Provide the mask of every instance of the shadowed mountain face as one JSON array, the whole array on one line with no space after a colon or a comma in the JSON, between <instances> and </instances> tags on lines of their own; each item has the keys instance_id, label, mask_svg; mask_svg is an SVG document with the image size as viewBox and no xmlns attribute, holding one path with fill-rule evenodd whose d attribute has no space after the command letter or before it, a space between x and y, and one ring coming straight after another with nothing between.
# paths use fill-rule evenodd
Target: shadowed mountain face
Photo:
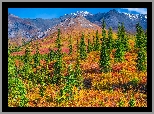
<instances>
[{"instance_id":1,"label":"shadowed mountain face","mask_svg":"<svg viewBox=\"0 0 154 114\"><path fill-rule=\"evenodd\" d=\"M120 13L115 10L110 10L110 11L106 13L102 13L92 14L86 11L78 11L74 13L69 14L65 14L65 15L58 18L48 19L43 19L39 18L33 19L23 19L12 14L8 14L8 38L15 38L20 37L30 39L35 38L33 39L39 38L43 38L50 35L50 34L55 32L57 28L61 28L65 30L69 29L71 28L69 27L74 27L70 29L78 28L86 28L95 29L102 26L102 20L104 17L106 24L106 26L107 30L110 26L112 27L114 31L116 31L118 27L118 22L123 22L125 26L126 31L130 33L135 33L136 31L136 27L135 29L136 23L140 23L144 30L146 30L147 26L147 15L145 14L136 14Z\"/></svg>"},{"instance_id":2,"label":"shadowed mountain face","mask_svg":"<svg viewBox=\"0 0 154 114\"><path fill-rule=\"evenodd\" d=\"M110 12L104 13L98 13L94 15L87 15L86 18L92 22L100 26L101 28L102 24L102 19L104 18L108 29L110 26L114 29L112 30L117 30L118 28L118 22L123 22L125 26L126 31L130 33L135 33L136 31L136 23L140 23L140 24L143 28L145 31L147 28L147 15L145 14L135 14L121 13L117 12L119 11L113 10L108 11Z\"/></svg>"}]
</instances>

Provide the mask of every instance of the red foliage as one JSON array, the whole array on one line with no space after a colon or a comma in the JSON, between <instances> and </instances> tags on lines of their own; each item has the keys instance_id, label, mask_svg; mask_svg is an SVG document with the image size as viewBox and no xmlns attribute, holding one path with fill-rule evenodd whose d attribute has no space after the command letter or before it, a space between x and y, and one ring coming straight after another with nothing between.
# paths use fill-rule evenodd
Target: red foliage
<instances>
[{"instance_id":1,"label":"red foliage","mask_svg":"<svg viewBox=\"0 0 154 114\"><path fill-rule=\"evenodd\" d=\"M57 48L53 48L54 51L57 51L59 49Z\"/></svg>"},{"instance_id":2,"label":"red foliage","mask_svg":"<svg viewBox=\"0 0 154 114\"><path fill-rule=\"evenodd\" d=\"M62 52L64 52L68 54L69 52L69 48L62 48Z\"/></svg>"},{"instance_id":3,"label":"red foliage","mask_svg":"<svg viewBox=\"0 0 154 114\"><path fill-rule=\"evenodd\" d=\"M45 54L49 53L49 49L48 48L44 48L40 50L40 54Z\"/></svg>"},{"instance_id":4,"label":"red foliage","mask_svg":"<svg viewBox=\"0 0 154 114\"><path fill-rule=\"evenodd\" d=\"M36 50L32 50L31 54L34 55L36 52Z\"/></svg>"},{"instance_id":5,"label":"red foliage","mask_svg":"<svg viewBox=\"0 0 154 114\"><path fill-rule=\"evenodd\" d=\"M122 64L114 64L112 67L112 71L115 72L120 72L118 71L122 70L123 66L125 65L121 63Z\"/></svg>"},{"instance_id":6,"label":"red foliage","mask_svg":"<svg viewBox=\"0 0 154 114\"><path fill-rule=\"evenodd\" d=\"M21 56L25 54L25 52L23 51L18 51L20 52L15 52L11 53L11 57L12 56L20 55Z\"/></svg>"}]
</instances>

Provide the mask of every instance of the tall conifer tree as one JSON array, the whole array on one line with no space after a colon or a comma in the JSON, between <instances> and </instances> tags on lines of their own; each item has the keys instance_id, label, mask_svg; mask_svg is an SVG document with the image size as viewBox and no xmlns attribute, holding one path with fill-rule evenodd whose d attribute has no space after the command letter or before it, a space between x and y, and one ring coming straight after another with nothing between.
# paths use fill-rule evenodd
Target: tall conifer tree
<instances>
[{"instance_id":1,"label":"tall conifer tree","mask_svg":"<svg viewBox=\"0 0 154 114\"><path fill-rule=\"evenodd\" d=\"M79 45L80 51L80 57L81 59L85 59L87 56L86 49L86 45L84 41L84 34L82 32L82 36L80 42L80 47Z\"/></svg>"},{"instance_id":2,"label":"tall conifer tree","mask_svg":"<svg viewBox=\"0 0 154 114\"><path fill-rule=\"evenodd\" d=\"M69 46L69 54L72 54L72 49L73 51L72 47L73 49L72 44L72 37L70 35Z\"/></svg>"},{"instance_id":3,"label":"tall conifer tree","mask_svg":"<svg viewBox=\"0 0 154 114\"><path fill-rule=\"evenodd\" d=\"M102 37L103 37L101 46L101 50L100 53L101 51L100 56L100 67L102 72L109 72L110 70L110 56L108 52L107 44L106 33L105 29L106 25L105 26L105 22L103 19L102 30L102 34L103 32Z\"/></svg>"},{"instance_id":4,"label":"tall conifer tree","mask_svg":"<svg viewBox=\"0 0 154 114\"><path fill-rule=\"evenodd\" d=\"M52 79L52 82L57 84L58 85L59 85L61 80L61 77L62 73L61 75L62 71L62 66L63 62L62 59L61 46L61 40L60 33L60 29L58 29L58 36L56 42L57 47L58 49L56 55L57 53L56 63L55 61L54 68L54 75Z\"/></svg>"},{"instance_id":5,"label":"tall conifer tree","mask_svg":"<svg viewBox=\"0 0 154 114\"><path fill-rule=\"evenodd\" d=\"M123 31L121 26L119 22L118 28L118 32L117 37L118 35L118 40L116 42L116 47L115 58L117 62L121 62L124 61L124 53L125 55L124 50L124 44L122 42L122 35L123 37L122 31Z\"/></svg>"}]
</instances>

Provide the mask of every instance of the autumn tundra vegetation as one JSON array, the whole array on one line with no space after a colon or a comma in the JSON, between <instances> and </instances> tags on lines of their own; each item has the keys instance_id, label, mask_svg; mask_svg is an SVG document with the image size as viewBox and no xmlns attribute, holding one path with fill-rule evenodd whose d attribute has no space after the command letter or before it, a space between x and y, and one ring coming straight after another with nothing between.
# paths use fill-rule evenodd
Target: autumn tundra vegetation
<instances>
[{"instance_id":1,"label":"autumn tundra vegetation","mask_svg":"<svg viewBox=\"0 0 154 114\"><path fill-rule=\"evenodd\" d=\"M111 27L106 31L106 25L104 20L103 20L101 32L96 30L92 38L90 31L88 35L83 32L78 37L74 38L74 36L70 35L66 38L63 37L59 28L54 41L50 37L46 39L32 41L24 44L21 48L14 48L9 47L8 52L8 106L11 107L147 107L147 38L147 34L142 28L139 24L136 24L136 35L130 35L125 31L125 27L123 23L119 23L118 27L118 31L115 33L113 32ZM43 49L48 44L50 45L43 50L48 52L46 53L41 53L39 48ZM41 45L41 41L47 44L43 46Z\"/></svg>"}]
</instances>

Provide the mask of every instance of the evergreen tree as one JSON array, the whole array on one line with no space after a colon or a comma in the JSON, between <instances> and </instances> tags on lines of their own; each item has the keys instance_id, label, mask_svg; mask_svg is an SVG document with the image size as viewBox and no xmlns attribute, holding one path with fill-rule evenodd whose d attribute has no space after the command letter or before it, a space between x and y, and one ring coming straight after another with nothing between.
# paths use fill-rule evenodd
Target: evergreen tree
<instances>
[{"instance_id":1,"label":"evergreen tree","mask_svg":"<svg viewBox=\"0 0 154 114\"><path fill-rule=\"evenodd\" d=\"M61 98L65 97L65 99L60 99L63 100L70 100L73 96L73 92L72 94L73 87L77 82L75 78L74 77L74 71L71 64L70 64L68 68L68 74L65 79L66 79L64 87L60 90L60 96Z\"/></svg>"},{"instance_id":2,"label":"evergreen tree","mask_svg":"<svg viewBox=\"0 0 154 114\"><path fill-rule=\"evenodd\" d=\"M27 47L25 49L24 62L26 64L30 62L31 61L30 54L30 49L31 48Z\"/></svg>"},{"instance_id":3,"label":"evergreen tree","mask_svg":"<svg viewBox=\"0 0 154 114\"><path fill-rule=\"evenodd\" d=\"M88 37L88 42L87 53L91 52L92 50L92 44L90 40L90 37Z\"/></svg>"},{"instance_id":4,"label":"evergreen tree","mask_svg":"<svg viewBox=\"0 0 154 114\"><path fill-rule=\"evenodd\" d=\"M76 43L77 47L77 55L79 52L79 42L77 37L77 45Z\"/></svg>"},{"instance_id":5,"label":"evergreen tree","mask_svg":"<svg viewBox=\"0 0 154 114\"><path fill-rule=\"evenodd\" d=\"M57 52L59 55L60 57L61 53L61 49L62 51L61 44L60 31L60 29L58 29L58 36L56 40L56 45L58 49Z\"/></svg>"},{"instance_id":6,"label":"evergreen tree","mask_svg":"<svg viewBox=\"0 0 154 114\"><path fill-rule=\"evenodd\" d=\"M32 72L32 64L31 66L32 59L30 53L30 48L28 47L27 46L25 50L24 61L24 65L21 70L21 73L24 79L29 79L29 76Z\"/></svg>"},{"instance_id":7,"label":"evergreen tree","mask_svg":"<svg viewBox=\"0 0 154 114\"><path fill-rule=\"evenodd\" d=\"M98 51L99 49L99 41L98 30L96 32L96 41L94 45L94 51Z\"/></svg>"},{"instance_id":8,"label":"evergreen tree","mask_svg":"<svg viewBox=\"0 0 154 114\"><path fill-rule=\"evenodd\" d=\"M75 77L78 81L80 85L82 81L82 71L80 67L80 57L79 48L78 44L79 46L78 42L78 38L77 41L77 55L75 69Z\"/></svg>"},{"instance_id":9,"label":"evergreen tree","mask_svg":"<svg viewBox=\"0 0 154 114\"><path fill-rule=\"evenodd\" d=\"M9 48L8 50L8 79L12 77L16 77L17 75L16 67L15 65L14 58L9 54L11 54L11 50Z\"/></svg>"},{"instance_id":10,"label":"evergreen tree","mask_svg":"<svg viewBox=\"0 0 154 114\"><path fill-rule=\"evenodd\" d=\"M61 42L60 33L60 29L58 29L58 37L56 41L56 42L58 49L56 55L57 53L56 63L55 61L54 68L54 75L52 81L52 82L57 84L58 85L59 85L61 80L61 76L62 74L61 73L62 69L62 65L63 61L62 60L61 47Z\"/></svg>"},{"instance_id":11,"label":"evergreen tree","mask_svg":"<svg viewBox=\"0 0 154 114\"><path fill-rule=\"evenodd\" d=\"M119 44L118 42L119 46L116 50L115 54L115 58L117 62L121 62L124 61L124 53L125 55L124 51L123 47L124 48L122 44L119 42Z\"/></svg>"},{"instance_id":12,"label":"evergreen tree","mask_svg":"<svg viewBox=\"0 0 154 114\"><path fill-rule=\"evenodd\" d=\"M34 59L34 67L36 67L40 65L40 55L38 45L38 44L37 42L36 48L36 52L33 57Z\"/></svg>"},{"instance_id":13,"label":"evergreen tree","mask_svg":"<svg viewBox=\"0 0 154 114\"><path fill-rule=\"evenodd\" d=\"M84 41L84 35L83 33L80 41L80 48L79 46L80 50L80 57L81 59L85 59L87 56L86 49L86 45Z\"/></svg>"},{"instance_id":14,"label":"evergreen tree","mask_svg":"<svg viewBox=\"0 0 154 114\"><path fill-rule=\"evenodd\" d=\"M110 67L110 57L107 46L106 33L105 28L106 24L105 26L105 22L103 19L102 30L103 28L102 33L103 33L102 36L103 37L102 42L101 48L100 59L100 67L103 73L104 72L109 72L111 68Z\"/></svg>"},{"instance_id":15,"label":"evergreen tree","mask_svg":"<svg viewBox=\"0 0 154 114\"><path fill-rule=\"evenodd\" d=\"M121 35L120 39L121 37L121 42L124 46L124 51L128 51L128 38L125 31L124 23L122 23L121 28Z\"/></svg>"},{"instance_id":16,"label":"evergreen tree","mask_svg":"<svg viewBox=\"0 0 154 114\"><path fill-rule=\"evenodd\" d=\"M112 45L113 42L113 37L112 28L110 26L108 34L108 39L107 46L109 50L109 54L110 52L111 54L112 48L113 43Z\"/></svg>"},{"instance_id":17,"label":"evergreen tree","mask_svg":"<svg viewBox=\"0 0 154 114\"><path fill-rule=\"evenodd\" d=\"M138 22L136 25L136 33L137 31L136 35L135 48L140 48L141 44L141 40L140 42L141 36L141 28Z\"/></svg>"},{"instance_id":18,"label":"evergreen tree","mask_svg":"<svg viewBox=\"0 0 154 114\"><path fill-rule=\"evenodd\" d=\"M104 72L109 72L111 68L110 67L110 56L108 52L108 49L105 43L104 42L103 40L102 44L100 56L100 67L103 73Z\"/></svg>"},{"instance_id":19,"label":"evergreen tree","mask_svg":"<svg viewBox=\"0 0 154 114\"><path fill-rule=\"evenodd\" d=\"M95 47L96 41L94 36L93 35L93 40L92 47L92 51L95 51Z\"/></svg>"},{"instance_id":20,"label":"evergreen tree","mask_svg":"<svg viewBox=\"0 0 154 114\"><path fill-rule=\"evenodd\" d=\"M146 30L144 37L144 46L147 52L147 32Z\"/></svg>"},{"instance_id":21,"label":"evergreen tree","mask_svg":"<svg viewBox=\"0 0 154 114\"><path fill-rule=\"evenodd\" d=\"M118 39L116 43L116 48L115 57L117 62L121 62L124 61L124 53L125 55L124 48L124 44L122 42L122 35L123 37L122 31L123 31L121 26L120 25L119 23L118 28L118 35L117 33Z\"/></svg>"},{"instance_id":22,"label":"evergreen tree","mask_svg":"<svg viewBox=\"0 0 154 114\"><path fill-rule=\"evenodd\" d=\"M136 38L136 42L135 47L138 49L142 47L145 49L146 49L147 45L147 39L146 35L143 30L141 26L138 24L140 23L136 24L136 31L137 29Z\"/></svg>"},{"instance_id":23,"label":"evergreen tree","mask_svg":"<svg viewBox=\"0 0 154 114\"><path fill-rule=\"evenodd\" d=\"M72 39L70 35L69 46L69 54L72 54Z\"/></svg>"},{"instance_id":24,"label":"evergreen tree","mask_svg":"<svg viewBox=\"0 0 154 114\"><path fill-rule=\"evenodd\" d=\"M145 71L146 69L146 65L147 59L146 61L147 57L146 59L147 55L146 54L147 47L147 43L146 45L147 41L147 39L146 32L145 34L142 28L139 24L139 22L136 26L137 33L136 34L136 42L135 47L136 47L138 51L137 54L138 52L137 61L137 67L139 71Z\"/></svg>"},{"instance_id":25,"label":"evergreen tree","mask_svg":"<svg viewBox=\"0 0 154 114\"><path fill-rule=\"evenodd\" d=\"M115 41L115 49L117 49L119 45L119 42L122 42L120 41L121 39L121 26L119 21L118 26L117 39Z\"/></svg>"},{"instance_id":26,"label":"evergreen tree","mask_svg":"<svg viewBox=\"0 0 154 114\"><path fill-rule=\"evenodd\" d=\"M49 49L48 58L48 62L54 60L54 52L50 47Z\"/></svg>"},{"instance_id":27,"label":"evergreen tree","mask_svg":"<svg viewBox=\"0 0 154 114\"><path fill-rule=\"evenodd\" d=\"M140 71L146 71L147 66L146 63L147 60L146 55L146 50L142 47L141 47L138 52L137 61L137 69Z\"/></svg>"}]
</instances>

